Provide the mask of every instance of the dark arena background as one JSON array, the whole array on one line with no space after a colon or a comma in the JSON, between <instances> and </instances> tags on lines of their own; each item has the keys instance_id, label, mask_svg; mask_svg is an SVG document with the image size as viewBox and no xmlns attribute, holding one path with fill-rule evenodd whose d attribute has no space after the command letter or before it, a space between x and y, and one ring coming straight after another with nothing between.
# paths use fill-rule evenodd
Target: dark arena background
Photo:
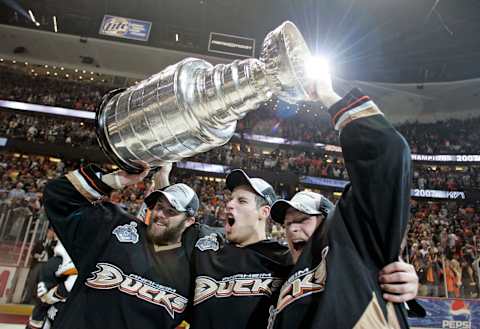
<instances>
[{"instance_id":1,"label":"dark arena background","mask_svg":"<svg viewBox=\"0 0 480 329\"><path fill-rule=\"evenodd\" d=\"M42 203L43 187L49 181L92 161L107 170L118 169L99 146L95 130L95 112L103 96L110 90L130 87L188 57L200 58L214 65L230 63L237 59L260 58L265 35L288 19L301 31L312 53L329 58L335 90L342 95L357 86L374 100L411 146L413 173L407 243L403 258L414 266L419 278L418 301L427 311L427 317L409 319L412 328L480 328L480 41L480 2L476 0L449 1L329 0L140 0L136 1L86 0L69 1L47 0L0 0L0 328L24 328L37 299L38 269L53 255L52 234ZM261 177L271 183L281 198L291 198L297 191L305 189L321 193L336 202L349 179L337 134L324 110L307 101L289 104L274 95L238 121L234 135L226 144L177 162L172 169L171 182L183 182L195 189L202 203L196 221L222 229L226 218L225 176L234 168L243 168L252 176ZM152 181L149 175L144 181L111 194L107 198L133 215L137 215ZM284 229L272 221L268 225L267 237L286 243Z\"/></svg>"}]
</instances>

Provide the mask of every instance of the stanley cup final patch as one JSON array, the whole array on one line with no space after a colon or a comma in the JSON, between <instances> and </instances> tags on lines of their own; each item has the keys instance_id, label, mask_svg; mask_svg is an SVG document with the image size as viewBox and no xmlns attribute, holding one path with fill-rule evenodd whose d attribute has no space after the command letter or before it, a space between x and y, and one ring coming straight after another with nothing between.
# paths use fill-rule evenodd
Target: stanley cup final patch
<instances>
[{"instance_id":1,"label":"stanley cup final patch","mask_svg":"<svg viewBox=\"0 0 480 329\"><path fill-rule=\"evenodd\" d=\"M139 235L137 231L137 223L133 221L129 223L131 224L120 225L122 226L117 226L112 232L117 238L119 242L124 242L136 244L139 240Z\"/></svg>"},{"instance_id":2,"label":"stanley cup final patch","mask_svg":"<svg viewBox=\"0 0 480 329\"><path fill-rule=\"evenodd\" d=\"M213 233L209 235L199 239L196 244L195 247L199 249L200 251L204 251L209 250L218 251L219 247L219 243L217 239L217 233Z\"/></svg>"}]
</instances>

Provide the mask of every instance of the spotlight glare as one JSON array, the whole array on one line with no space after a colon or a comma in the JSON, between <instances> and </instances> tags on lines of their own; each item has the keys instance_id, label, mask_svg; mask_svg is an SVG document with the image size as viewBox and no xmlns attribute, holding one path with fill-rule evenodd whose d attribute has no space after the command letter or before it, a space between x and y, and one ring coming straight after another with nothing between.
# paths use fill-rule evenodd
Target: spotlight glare
<instances>
[{"instance_id":1,"label":"spotlight glare","mask_svg":"<svg viewBox=\"0 0 480 329\"><path fill-rule=\"evenodd\" d=\"M35 17L34 16L32 10L28 10L28 13L32 22L35 23L36 23Z\"/></svg>"},{"instance_id":2,"label":"spotlight glare","mask_svg":"<svg viewBox=\"0 0 480 329\"><path fill-rule=\"evenodd\" d=\"M57 21L56 16L51 17L53 18L53 22L54 32L56 32L57 34L58 30Z\"/></svg>"},{"instance_id":3,"label":"spotlight glare","mask_svg":"<svg viewBox=\"0 0 480 329\"><path fill-rule=\"evenodd\" d=\"M306 67L307 77L311 79L322 79L325 77L330 75L330 67L329 62L326 57L314 56L307 60L306 63Z\"/></svg>"}]
</instances>

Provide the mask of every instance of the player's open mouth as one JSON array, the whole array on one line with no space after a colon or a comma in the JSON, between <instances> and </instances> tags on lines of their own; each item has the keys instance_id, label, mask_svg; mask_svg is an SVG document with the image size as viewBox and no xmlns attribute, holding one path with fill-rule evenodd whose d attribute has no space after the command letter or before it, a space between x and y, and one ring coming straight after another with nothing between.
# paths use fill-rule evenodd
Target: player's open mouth
<instances>
[{"instance_id":1,"label":"player's open mouth","mask_svg":"<svg viewBox=\"0 0 480 329\"><path fill-rule=\"evenodd\" d=\"M293 245L294 250L298 251L303 249L306 244L306 241L300 240L296 240L292 242L292 247Z\"/></svg>"},{"instance_id":2,"label":"player's open mouth","mask_svg":"<svg viewBox=\"0 0 480 329\"><path fill-rule=\"evenodd\" d=\"M227 214L227 221L230 226L233 226L235 222L235 217L234 219L233 215L229 214Z\"/></svg>"}]
</instances>

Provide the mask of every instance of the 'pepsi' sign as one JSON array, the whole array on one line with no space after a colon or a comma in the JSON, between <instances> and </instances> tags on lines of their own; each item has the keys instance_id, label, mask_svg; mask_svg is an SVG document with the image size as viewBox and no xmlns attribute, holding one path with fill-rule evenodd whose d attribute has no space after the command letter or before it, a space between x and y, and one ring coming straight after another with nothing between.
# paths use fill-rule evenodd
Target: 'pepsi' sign
<instances>
[{"instance_id":1,"label":"'pepsi' sign","mask_svg":"<svg viewBox=\"0 0 480 329\"><path fill-rule=\"evenodd\" d=\"M412 327L431 328L454 329L471 329L480 328L480 300L462 299L451 299L429 298L417 298L417 300L424 308L427 314L426 318L409 318L409 322Z\"/></svg>"},{"instance_id":2,"label":"'pepsi' sign","mask_svg":"<svg viewBox=\"0 0 480 329\"><path fill-rule=\"evenodd\" d=\"M142 41L148 41L152 23L151 22L127 18L109 15L105 15L102 22L100 27L99 34L115 37L137 40Z\"/></svg>"}]
</instances>

